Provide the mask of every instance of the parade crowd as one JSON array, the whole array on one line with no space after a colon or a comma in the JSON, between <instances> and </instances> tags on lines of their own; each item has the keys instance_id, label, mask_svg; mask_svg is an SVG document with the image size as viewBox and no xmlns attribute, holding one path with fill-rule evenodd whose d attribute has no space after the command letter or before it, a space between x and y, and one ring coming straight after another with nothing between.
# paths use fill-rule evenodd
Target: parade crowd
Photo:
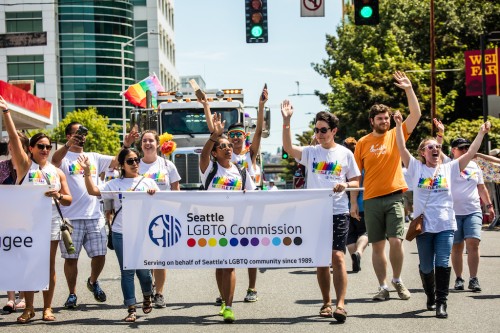
<instances>
[{"instance_id":1,"label":"parade crowd","mask_svg":"<svg viewBox=\"0 0 500 333\"><path fill-rule=\"evenodd\" d=\"M481 170L473 160L491 126L487 121L480 127L473 142L455 137L451 143L451 159L442 152L445 126L436 119L437 135L422 140L414 157L407 149L406 143L419 122L421 115L419 104L411 83L404 72L395 72L393 76L397 87L405 91L409 112L405 120L401 112L382 104L372 105L368 116L372 131L358 140L349 137L340 143L335 142L340 120L332 113L322 111L316 114L314 124L314 140L308 147L292 144L291 121L295 109L287 99L281 103L283 149L305 168L306 187L310 189L331 189L333 193L332 210L332 220L333 236L330 244L323 244L331 253L331 267L317 267L316 275L323 302L318 315L345 322L348 315L346 307L347 273L345 257L347 248L352 260L352 272L359 272L364 251L370 242L372 249L372 264L379 286L372 298L373 302L389 300L389 281L401 300L409 300L412 296L401 278L404 258L405 221L423 215L423 231L416 238L419 260L418 270L427 299L425 307L439 318L447 318L447 300L452 267L456 276L453 289L464 290L466 282L463 272L463 253L466 248L469 271L468 289L480 293L478 274L482 219L481 200L493 220L496 215L483 179ZM158 191L180 191L180 177L174 164L159 154L160 138L155 131L147 130L140 133L134 128L125 136L122 147L115 157L83 151L87 133L84 124L70 123L65 129L66 143L49 157L53 147L51 139L41 132L28 138L16 129L6 101L0 95L0 107L9 138L8 146L11 159L0 162L0 185L51 185L45 195L52 199L49 289L43 291L43 321L55 321L52 304L56 282L55 263L57 251L61 250L68 292L64 308L73 309L78 305L77 288L78 260L83 246L91 261L91 273L85 285L97 302L106 302L106 294L99 285L99 277L105 265L108 247L114 249L121 271L121 287L127 314L123 321L135 322L137 318L137 300L135 294L135 275L140 281L142 313L147 314L155 308L165 308L166 269L142 269L132 270L123 268L123 231L125 227L121 210L121 191L143 191L153 195ZM255 166L260 144L268 92L266 86L259 97L257 125L251 144L243 123L227 124L220 114L212 114L207 100L201 100L210 134L201 152L199 165L204 191L249 191L255 189ZM236 280L235 268L217 268L214 273L219 296L215 300L225 323L235 322L233 303ZM35 291L20 291L16 301L16 291L7 291L7 302L3 308L4 313L22 312L16 321L21 324L30 322L35 316ZM257 302L257 268L248 268L248 288L244 301ZM63 230L69 226L72 230L72 247L68 248L62 238ZM332 302L331 288L333 282L336 302ZM388 260L392 270L392 277L388 276ZM389 246L389 261L385 255ZM396 125L391 129L391 118Z\"/></svg>"}]
</instances>

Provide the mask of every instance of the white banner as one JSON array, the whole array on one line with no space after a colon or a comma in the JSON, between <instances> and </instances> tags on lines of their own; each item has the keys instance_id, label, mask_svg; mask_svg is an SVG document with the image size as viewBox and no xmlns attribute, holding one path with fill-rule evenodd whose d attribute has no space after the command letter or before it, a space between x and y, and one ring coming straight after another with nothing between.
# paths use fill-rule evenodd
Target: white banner
<instances>
[{"instance_id":1,"label":"white banner","mask_svg":"<svg viewBox=\"0 0 500 333\"><path fill-rule=\"evenodd\" d=\"M301 17L324 17L325 15L325 5L324 0L300 0L301 4Z\"/></svg>"},{"instance_id":2,"label":"white banner","mask_svg":"<svg viewBox=\"0 0 500 333\"><path fill-rule=\"evenodd\" d=\"M220 268L243 267L307 267L328 266L331 260L332 228L332 190L288 190L286 191L256 191L244 192L221 191L207 192L203 191L191 192L159 192L152 196L142 192L123 192L123 217L124 269L160 268Z\"/></svg>"},{"instance_id":3,"label":"white banner","mask_svg":"<svg viewBox=\"0 0 500 333\"><path fill-rule=\"evenodd\" d=\"M47 288L49 280L49 263L52 206L51 208L51 199L43 194L48 190L48 186L22 186L0 185L0 261L1 265L0 274L0 291L35 291Z\"/></svg>"}]
</instances>

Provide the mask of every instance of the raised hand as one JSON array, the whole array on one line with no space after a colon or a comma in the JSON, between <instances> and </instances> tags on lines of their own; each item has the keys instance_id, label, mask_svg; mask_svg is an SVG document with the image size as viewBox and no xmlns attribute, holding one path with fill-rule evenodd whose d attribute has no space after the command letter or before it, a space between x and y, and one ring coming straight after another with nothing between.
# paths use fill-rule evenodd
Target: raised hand
<instances>
[{"instance_id":1,"label":"raised hand","mask_svg":"<svg viewBox=\"0 0 500 333\"><path fill-rule=\"evenodd\" d=\"M438 130L438 133L443 133L445 129L445 128L442 122L436 118L434 118L433 121L434 124Z\"/></svg>"},{"instance_id":2,"label":"raised hand","mask_svg":"<svg viewBox=\"0 0 500 333\"><path fill-rule=\"evenodd\" d=\"M281 112L284 119L291 118L291 117L293 114L293 107L290 102L289 100L284 100L281 104Z\"/></svg>"},{"instance_id":3,"label":"raised hand","mask_svg":"<svg viewBox=\"0 0 500 333\"><path fill-rule=\"evenodd\" d=\"M84 170L85 173L88 173L90 170L90 164L86 155L82 154L78 157L77 161Z\"/></svg>"},{"instance_id":4,"label":"raised hand","mask_svg":"<svg viewBox=\"0 0 500 333\"><path fill-rule=\"evenodd\" d=\"M396 126L400 126L402 123L403 122L403 118L400 112L401 111L396 111L393 116L394 119L396 123Z\"/></svg>"},{"instance_id":5,"label":"raised hand","mask_svg":"<svg viewBox=\"0 0 500 333\"><path fill-rule=\"evenodd\" d=\"M221 114L214 113L213 117L214 133L218 135L216 136L221 136L223 133L225 125L225 119L223 122Z\"/></svg>"},{"instance_id":6,"label":"raised hand","mask_svg":"<svg viewBox=\"0 0 500 333\"><path fill-rule=\"evenodd\" d=\"M4 99L0 94L0 109L5 110L9 109L8 108L7 102Z\"/></svg>"},{"instance_id":7,"label":"raised hand","mask_svg":"<svg viewBox=\"0 0 500 333\"><path fill-rule=\"evenodd\" d=\"M267 88L264 88L260 96L259 101L259 105L263 105L262 106L268 101L268 92Z\"/></svg>"},{"instance_id":8,"label":"raised hand","mask_svg":"<svg viewBox=\"0 0 500 333\"><path fill-rule=\"evenodd\" d=\"M491 123L488 121L487 121L483 124L482 124L479 132L483 134L485 134L489 132L491 128Z\"/></svg>"},{"instance_id":9,"label":"raised hand","mask_svg":"<svg viewBox=\"0 0 500 333\"><path fill-rule=\"evenodd\" d=\"M393 75L394 79L398 82L395 82L395 85L400 88L404 90L407 90L412 88L412 86L411 82L408 78L404 72L396 71Z\"/></svg>"},{"instance_id":10,"label":"raised hand","mask_svg":"<svg viewBox=\"0 0 500 333\"><path fill-rule=\"evenodd\" d=\"M134 126L130 131L128 134L126 134L123 145L126 147L130 147L139 137L140 136L139 134L137 125L134 125Z\"/></svg>"}]
</instances>

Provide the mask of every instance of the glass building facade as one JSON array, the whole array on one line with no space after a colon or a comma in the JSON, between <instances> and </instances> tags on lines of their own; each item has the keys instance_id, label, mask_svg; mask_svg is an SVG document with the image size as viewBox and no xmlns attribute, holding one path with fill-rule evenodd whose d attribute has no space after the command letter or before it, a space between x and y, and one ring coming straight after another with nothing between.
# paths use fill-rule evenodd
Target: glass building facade
<instances>
[{"instance_id":1,"label":"glass building facade","mask_svg":"<svg viewBox=\"0 0 500 333\"><path fill-rule=\"evenodd\" d=\"M80 109L84 109L90 106L95 106L100 114L105 115L118 123L122 116L121 99L122 84L121 44L131 41L134 37L133 4L128 0L81 2L76 2L72 0L60 0L58 5L59 27L61 110L63 119L67 113ZM135 83L134 54L134 44L125 46L125 87Z\"/></svg>"}]
</instances>

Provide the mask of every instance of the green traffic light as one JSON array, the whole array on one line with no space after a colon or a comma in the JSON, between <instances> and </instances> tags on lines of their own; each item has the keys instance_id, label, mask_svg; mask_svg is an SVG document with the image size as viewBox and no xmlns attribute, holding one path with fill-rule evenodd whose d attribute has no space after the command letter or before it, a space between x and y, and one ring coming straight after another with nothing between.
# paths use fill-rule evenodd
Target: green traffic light
<instances>
[{"instance_id":1,"label":"green traffic light","mask_svg":"<svg viewBox=\"0 0 500 333\"><path fill-rule=\"evenodd\" d=\"M366 18L368 18L372 17L373 13L373 11L372 7L369 6L365 6L361 8L360 13L361 17Z\"/></svg>"},{"instance_id":2,"label":"green traffic light","mask_svg":"<svg viewBox=\"0 0 500 333\"><path fill-rule=\"evenodd\" d=\"M250 32L252 37L257 38L261 37L263 33L263 29L262 26L258 25L256 25L251 28L251 32Z\"/></svg>"}]
</instances>

